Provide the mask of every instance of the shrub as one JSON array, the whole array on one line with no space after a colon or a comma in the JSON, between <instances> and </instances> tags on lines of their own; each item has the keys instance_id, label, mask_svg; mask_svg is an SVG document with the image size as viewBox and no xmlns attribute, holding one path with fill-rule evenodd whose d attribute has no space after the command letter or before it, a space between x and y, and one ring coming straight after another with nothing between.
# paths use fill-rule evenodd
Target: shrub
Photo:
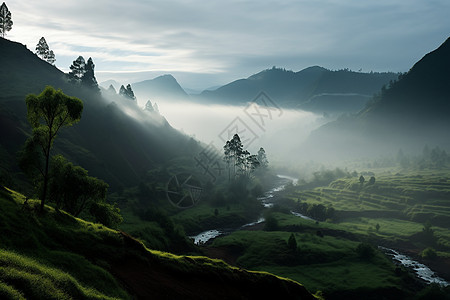
<instances>
[{"instance_id":1,"label":"shrub","mask_svg":"<svg viewBox=\"0 0 450 300\"><path fill-rule=\"evenodd\" d=\"M429 247L425 249L421 252L421 254L422 258L429 259L435 259L437 257L437 253L436 252L433 248Z\"/></svg>"},{"instance_id":2,"label":"shrub","mask_svg":"<svg viewBox=\"0 0 450 300\"><path fill-rule=\"evenodd\" d=\"M371 244L363 242L359 244L356 249L356 252L360 258L365 259L371 259L375 254L375 250Z\"/></svg>"}]
</instances>

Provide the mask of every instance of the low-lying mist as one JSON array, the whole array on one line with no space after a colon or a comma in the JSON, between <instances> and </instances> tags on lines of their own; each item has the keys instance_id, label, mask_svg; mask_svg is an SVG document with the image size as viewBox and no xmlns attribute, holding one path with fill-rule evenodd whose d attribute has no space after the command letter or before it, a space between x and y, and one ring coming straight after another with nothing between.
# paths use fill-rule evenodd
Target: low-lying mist
<instances>
[{"instance_id":1,"label":"low-lying mist","mask_svg":"<svg viewBox=\"0 0 450 300\"><path fill-rule=\"evenodd\" d=\"M206 144L211 144L220 151L226 140L230 140L234 134L238 133L245 148L252 153L256 153L260 147L264 148L270 160L275 161L282 161L294 149L298 149L313 130L326 122L322 117L313 113L299 110L285 109L268 109L264 107L240 106L210 105L191 103L169 103L158 103L161 113L173 127L189 135Z\"/></svg>"}]
</instances>

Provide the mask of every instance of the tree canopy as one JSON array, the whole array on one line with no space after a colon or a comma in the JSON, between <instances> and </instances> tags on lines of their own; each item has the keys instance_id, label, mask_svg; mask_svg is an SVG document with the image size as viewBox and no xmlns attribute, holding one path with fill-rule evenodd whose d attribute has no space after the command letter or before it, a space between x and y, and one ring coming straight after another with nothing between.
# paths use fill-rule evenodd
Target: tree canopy
<instances>
[{"instance_id":1,"label":"tree canopy","mask_svg":"<svg viewBox=\"0 0 450 300\"><path fill-rule=\"evenodd\" d=\"M43 178L43 182L41 198L41 210L43 210L47 194L47 188L49 176L49 172L50 152L57 134L61 128L71 126L80 120L83 108L83 104L81 100L75 97L66 96L61 90L55 90L52 86L47 86L40 95L29 94L26 98L27 114L27 118L32 128L32 135L27 143L30 145L37 145L41 148L41 152L44 158L44 164L40 165L33 164L41 168L39 171Z\"/></svg>"},{"instance_id":2,"label":"tree canopy","mask_svg":"<svg viewBox=\"0 0 450 300\"><path fill-rule=\"evenodd\" d=\"M76 166L69 162L61 155L57 155L52 158L51 171L51 178L49 181L49 199L53 201L58 209L63 209L75 216L78 216L83 210L89 209L93 202L104 202L106 198L106 194L108 186L105 182L97 178L88 176L88 172L80 166Z\"/></svg>"},{"instance_id":3,"label":"tree canopy","mask_svg":"<svg viewBox=\"0 0 450 300\"><path fill-rule=\"evenodd\" d=\"M81 56L79 56L76 60L75 59L70 67L69 77L72 82L80 82L83 77L85 73L85 67L86 63L83 57Z\"/></svg>"},{"instance_id":4,"label":"tree canopy","mask_svg":"<svg viewBox=\"0 0 450 300\"><path fill-rule=\"evenodd\" d=\"M4 39L6 32L11 30L12 28L13 22L11 18L11 14L4 1L0 7L0 33Z\"/></svg>"},{"instance_id":5,"label":"tree canopy","mask_svg":"<svg viewBox=\"0 0 450 300\"><path fill-rule=\"evenodd\" d=\"M238 134L235 134L231 140L227 141L223 147L224 153L224 159L227 165L228 171L228 176L231 181L231 173L235 179L237 175L243 175L249 177L251 173L257 169L260 165L260 163L258 159L258 155L253 155L249 153L249 151L243 149L243 145Z\"/></svg>"},{"instance_id":6,"label":"tree canopy","mask_svg":"<svg viewBox=\"0 0 450 300\"><path fill-rule=\"evenodd\" d=\"M44 37L41 37L36 47L36 54L42 59L46 61L51 64L52 64L56 61L54 52L51 50L50 50L48 45Z\"/></svg>"}]
</instances>

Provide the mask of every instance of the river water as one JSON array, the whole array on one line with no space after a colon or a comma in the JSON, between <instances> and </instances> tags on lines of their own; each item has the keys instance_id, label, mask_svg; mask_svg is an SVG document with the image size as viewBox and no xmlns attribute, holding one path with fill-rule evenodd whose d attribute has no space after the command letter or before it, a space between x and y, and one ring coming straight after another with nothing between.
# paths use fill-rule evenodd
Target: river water
<instances>
[{"instance_id":1,"label":"river water","mask_svg":"<svg viewBox=\"0 0 450 300\"><path fill-rule=\"evenodd\" d=\"M445 286L450 285L450 283L439 277L428 267L395 250L379 246L380 249L394 261L394 263L402 265L405 267L414 271L416 276L421 279L430 284L435 283ZM258 198L264 206L264 207L269 208L274 205L273 201L275 198L276 194L284 190L289 183L296 185L299 179L284 175L276 175L280 180L276 186L268 191L262 196ZM234 230L223 230L215 229L202 232L194 236L189 236L194 240L194 244L199 245L207 242L222 235L228 234L235 231L264 222L265 220L262 216L258 220L244 225ZM292 214L307 220L317 221L300 213L291 211Z\"/></svg>"},{"instance_id":2,"label":"river water","mask_svg":"<svg viewBox=\"0 0 450 300\"><path fill-rule=\"evenodd\" d=\"M414 260L408 256L400 253L398 251L384 247L380 246L378 247L387 255L397 264L403 265L405 267L414 271L417 277L423 280L428 283L436 283L442 286L446 286L450 285L450 283L439 277L427 266Z\"/></svg>"}]
</instances>

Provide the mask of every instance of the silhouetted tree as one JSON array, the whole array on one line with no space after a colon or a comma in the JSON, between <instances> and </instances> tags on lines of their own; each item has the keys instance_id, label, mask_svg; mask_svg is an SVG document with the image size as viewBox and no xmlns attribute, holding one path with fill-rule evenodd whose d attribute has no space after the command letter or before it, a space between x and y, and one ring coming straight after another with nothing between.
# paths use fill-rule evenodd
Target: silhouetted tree
<instances>
[{"instance_id":1,"label":"silhouetted tree","mask_svg":"<svg viewBox=\"0 0 450 300\"><path fill-rule=\"evenodd\" d=\"M131 100L135 101L136 99L136 98L130 84L128 84L125 89L125 87L123 85L120 87L119 94L120 95Z\"/></svg>"},{"instance_id":2,"label":"silhouetted tree","mask_svg":"<svg viewBox=\"0 0 450 300\"><path fill-rule=\"evenodd\" d=\"M297 242L294 234L292 232L288 240L287 244L288 248L292 250L293 252L297 251Z\"/></svg>"},{"instance_id":3,"label":"silhouetted tree","mask_svg":"<svg viewBox=\"0 0 450 300\"><path fill-rule=\"evenodd\" d=\"M362 185L365 181L365 179L363 175L362 174L359 178L360 185L361 183Z\"/></svg>"},{"instance_id":4,"label":"silhouetted tree","mask_svg":"<svg viewBox=\"0 0 450 300\"><path fill-rule=\"evenodd\" d=\"M0 33L4 39L6 32L11 30L12 28L13 23L11 18L11 14L4 1L0 7Z\"/></svg>"},{"instance_id":5,"label":"silhouetted tree","mask_svg":"<svg viewBox=\"0 0 450 300\"><path fill-rule=\"evenodd\" d=\"M36 47L36 53L41 59L46 61L51 64L55 64L54 63L56 60L55 55L53 51L49 49L49 47L44 37L41 37Z\"/></svg>"},{"instance_id":6,"label":"silhouetted tree","mask_svg":"<svg viewBox=\"0 0 450 300\"><path fill-rule=\"evenodd\" d=\"M47 62L53 65L54 64L56 60L55 55L53 51L54 50L49 50L47 57Z\"/></svg>"},{"instance_id":7,"label":"silhouetted tree","mask_svg":"<svg viewBox=\"0 0 450 300\"><path fill-rule=\"evenodd\" d=\"M377 232L379 231L380 227L379 223L377 223L375 227Z\"/></svg>"},{"instance_id":8,"label":"silhouetted tree","mask_svg":"<svg viewBox=\"0 0 450 300\"><path fill-rule=\"evenodd\" d=\"M26 98L27 114L27 118L33 130L30 143L40 146L45 161L40 172L43 178L42 192L41 197L41 211L43 211L45 202L47 195L47 188L49 177L50 152L57 134L61 128L70 126L78 122L81 118L83 108L83 104L81 100L75 97L66 96L61 90L55 90L52 86L47 86L40 95L29 94Z\"/></svg>"},{"instance_id":9,"label":"silhouetted tree","mask_svg":"<svg viewBox=\"0 0 450 300\"><path fill-rule=\"evenodd\" d=\"M97 81L94 74L94 70L95 66L93 62L92 58L89 58L86 64L85 63L84 73L82 77L81 78L81 82L82 84L90 89L94 90L96 92L100 92Z\"/></svg>"},{"instance_id":10,"label":"silhouetted tree","mask_svg":"<svg viewBox=\"0 0 450 300\"><path fill-rule=\"evenodd\" d=\"M115 95L117 94L117 92L113 85L112 84L108 87L107 92Z\"/></svg>"},{"instance_id":11,"label":"silhouetted tree","mask_svg":"<svg viewBox=\"0 0 450 300\"><path fill-rule=\"evenodd\" d=\"M374 184L376 180L374 176L371 176L368 182L369 185L373 185Z\"/></svg>"},{"instance_id":12,"label":"silhouetted tree","mask_svg":"<svg viewBox=\"0 0 450 300\"><path fill-rule=\"evenodd\" d=\"M148 100L145 106L144 110L150 112L154 112L154 110L153 105L150 100Z\"/></svg>"},{"instance_id":13,"label":"silhouetted tree","mask_svg":"<svg viewBox=\"0 0 450 300\"><path fill-rule=\"evenodd\" d=\"M258 152L257 155L257 159L259 162L261 167L263 168L267 168L268 166L268 161L264 148L261 147Z\"/></svg>"},{"instance_id":14,"label":"silhouetted tree","mask_svg":"<svg viewBox=\"0 0 450 300\"><path fill-rule=\"evenodd\" d=\"M154 103L153 105L153 109L155 113L160 114L159 108L157 104L158 103Z\"/></svg>"},{"instance_id":15,"label":"silhouetted tree","mask_svg":"<svg viewBox=\"0 0 450 300\"><path fill-rule=\"evenodd\" d=\"M81 56L79 56L72 64L70 67L69 78L72 82L76 83L80 82L84 75L86 70L85 69L86 63L83 57Z\"/></svg>"},{"instance_id":16,"label":"silhouetted tree","mask_svg":"<svg viewBox=\"0 0 450 300\"><path fill-rule=\"evenodd\" d=\"M49 47L44 37L41 37L36 47L36 53L41 59L46 60L48 55L49 49Z\"/></svg>"}]
</instances>

